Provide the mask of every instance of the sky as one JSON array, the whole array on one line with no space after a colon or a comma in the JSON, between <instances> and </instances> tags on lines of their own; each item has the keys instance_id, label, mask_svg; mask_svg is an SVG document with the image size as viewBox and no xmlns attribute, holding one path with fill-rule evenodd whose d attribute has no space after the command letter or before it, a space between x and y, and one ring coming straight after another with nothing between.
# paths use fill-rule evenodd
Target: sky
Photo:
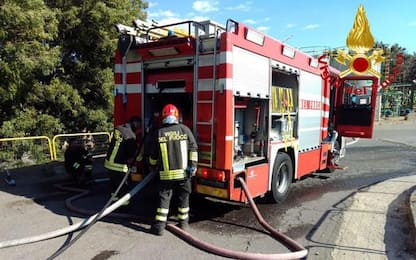
<instances>
[{"instance_id":1,"label":"sky","mask_svg":"<svg viewBox=\"0 0 416 260\"><path fill-rule=\"evenodd\" d=\"M155 20L161 25L177 22L181 20L211 20L224 25L229 18L250 26L278 40L311 54L320 54L323 50L331 48L346 48L346 39L349 32L352 28L359 5L363 5L370 28L375 41L380 41L389 45L397 44L402 47L410 54L416 54L416 0L410 0L322 0L259 0L255 1L225 0L196 1L188 0L148 0L149 7L146 11L148 15L148 21Z\"/></svg>"}]
</instances>

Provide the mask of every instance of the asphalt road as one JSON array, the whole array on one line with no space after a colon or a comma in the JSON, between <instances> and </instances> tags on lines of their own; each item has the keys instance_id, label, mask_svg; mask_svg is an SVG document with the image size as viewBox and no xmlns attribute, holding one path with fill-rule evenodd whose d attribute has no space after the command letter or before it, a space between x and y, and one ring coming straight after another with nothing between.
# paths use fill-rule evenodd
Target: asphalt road
<instances>
[{"instance_id":1,"label":"asphalt road","mask_svg":"<svg viewBox=\"0 0 416 260\"><path fill-rule=\"evenodd\" d=\"M377 126L373 140L360 140L348 148L347 155L340 163L348 169L330 174L317 174L293 184L289 199L281 205L270 204L261 199L257 200L258 206L263 216L270 224L309 248L308 259L331 259L332 253L337 247L335 238L340 231L340 221L342 213L339 209L355 192L385 180L415 174L416 140L414 133L416 126L413 122L396 122ZM66 175L62 173L62 167L58 163L46 166L33 167L13 172L17 185L13 187L6 186L3 181L0 185L0 242L40 234L58 229L82 220L83 216L67 210L64 201L75 194L56 189L54 185L66 182ZM162 237L153 236L147 232L149 225L143 220L108 218L96 224L76 243L61 255L58 259L201 259L222 259L195 248L168 232ZM216 201L194 198L192 202L190 233L213 244L240 251L270 253L289 252L286 248L263 233L250 208L244 205L220 203ZM77 233L49 240L10 248L0 249L0 259L46 259L67 242ZM99 210L106 200L106 193L109 187L107 182L94 185L90 194L86 197L74 202L74 206L84 209ZM154 201L150 191L150 195L138 197L133 200L129 209L118 211L122 213L132 213L151 218L154 211ZM408 238L406 232L394 233L393 241L386 239L386 243L402 243ZM397 228L405 230L407 221L398 215L399 222L390 221L391 225L405 223ZM386 259L382 252L375 252L376 259ZM101 168L95 167L96 172L101 172ZM405 252L406 256L411 256L412 252ZM388 249L396 250L394 245Z\"/></svg>"}]
</instances>

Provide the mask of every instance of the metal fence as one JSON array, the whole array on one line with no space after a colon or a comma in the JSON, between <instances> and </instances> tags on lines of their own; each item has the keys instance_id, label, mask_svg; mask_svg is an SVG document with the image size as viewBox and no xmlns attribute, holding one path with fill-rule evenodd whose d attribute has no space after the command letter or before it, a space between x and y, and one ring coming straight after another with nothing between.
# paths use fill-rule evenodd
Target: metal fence
<instances>
[{"instance_id":1,"label":"metal fence","mask_svg":"<svg viewBox=\"0 0 416 260\"><path fill-rule=\"evenodd\" d=\"M4 138L0 139L0 169L15 168L21 167L27 165L32 165L44 163L53 160L52 143L49 137L45 136L34 136L30 137L26 137Z\"/></svg>"},{"instance_id":2,"label":"metal fence","mask_svg":"<svg viewBox=\"0 0 416 260\"><path fill-rule=\"evenodd\" d=\"M64 161L64 153L70 140L83 145L91 153L94 158L105 156L109 143L110 133L106 132L96 132L92 133L85 133L63 134L56 135L51 139L46 136L20 137L10 138L0 138L0 170L17 168L26 166L43 164L52 161Z\"/></svg>"}]
</instances>

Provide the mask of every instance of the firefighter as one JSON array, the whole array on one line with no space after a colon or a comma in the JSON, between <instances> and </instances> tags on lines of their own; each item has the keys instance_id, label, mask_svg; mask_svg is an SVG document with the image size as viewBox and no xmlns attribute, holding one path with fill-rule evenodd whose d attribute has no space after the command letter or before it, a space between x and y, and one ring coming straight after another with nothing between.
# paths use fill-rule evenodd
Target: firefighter
<instances>
[{"instance_id":1,"label":"firefighter","mask_svg":"<svg viewBox=\"0 0 416 260\"><path fill-rule=\"evenodd\" d=\"M92 157L84 145L81 144L74 138L69 139L67 147L64 154L64 163L66 171L76 180L77 184L84 185L88 183L91 178L92 166Z\"/></svg>"},{"instance_id":2,"label":"firefighter","mask_svg":"<svg viewBox=\"0 0 416 260\"><path fill-rule=\"evenodd\" d=\"M136 158L140 157L138 155L137 132L141 127L141 118L134 116L126 123L115 127L111 137L109 147L104 164L104 166L108 171L112 188L112 194L114 200L118 200L118 197L114 193L129 170L129 168L135 168ZM120 189L119 195L121 196L127 193L131 182L128 177Z\"/></svg>"},{"instance_id":3,"label":"firefighter","mask_svg":"<svg viewBox=\"0 0 416 260\"><path fill-rule=\"evenodd\" d=\"M162 235L166 226L171 198L173 194L178 198L178 213L179 227L184 229L188 226L189 216L189 198L191 191L191 177L195 175L197 167L197 145L194 137L190 129L186 126L178 122L179 112L175 105L167 104L162 111L162 126L157 132L154 140L155 144L151 146L149 162L152 166L153 170L157 169L159 173L158 191L159 195L159 205L156 212L155 221L151 228L151 233L158 235Z\"/></svg>"}]
</instances>

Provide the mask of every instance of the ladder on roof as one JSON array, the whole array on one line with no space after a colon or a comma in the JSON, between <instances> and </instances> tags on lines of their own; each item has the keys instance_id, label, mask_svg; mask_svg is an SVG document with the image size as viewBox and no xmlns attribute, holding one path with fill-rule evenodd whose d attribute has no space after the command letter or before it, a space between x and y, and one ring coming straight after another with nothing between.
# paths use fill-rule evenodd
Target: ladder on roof
<instances>
[{"instance_id":1,"label":"ladder on roof","mask_svg":"<svg viewBox=\"0 0 416 260\"><path fill-rule=\"evenodd\" d=\"M199 165L212 168L215 157L215 137L214 133L215 121L215 96L217 81L218 40L220 33L223 28L210 22L204 25L209 27L205 29L205 34L196 38L197 44L196 52L194 80L196 87L194 103L194 120L198 135ZM212 72L211 91L198 95L199 91L203 91L198 83L198 70L200 62L200 54L208 54L212 55ZM211 28L215 31L211 34L208 32ZM198 111L205 111L203 112L198 115Z\"/></svg>"}]
</instances>

